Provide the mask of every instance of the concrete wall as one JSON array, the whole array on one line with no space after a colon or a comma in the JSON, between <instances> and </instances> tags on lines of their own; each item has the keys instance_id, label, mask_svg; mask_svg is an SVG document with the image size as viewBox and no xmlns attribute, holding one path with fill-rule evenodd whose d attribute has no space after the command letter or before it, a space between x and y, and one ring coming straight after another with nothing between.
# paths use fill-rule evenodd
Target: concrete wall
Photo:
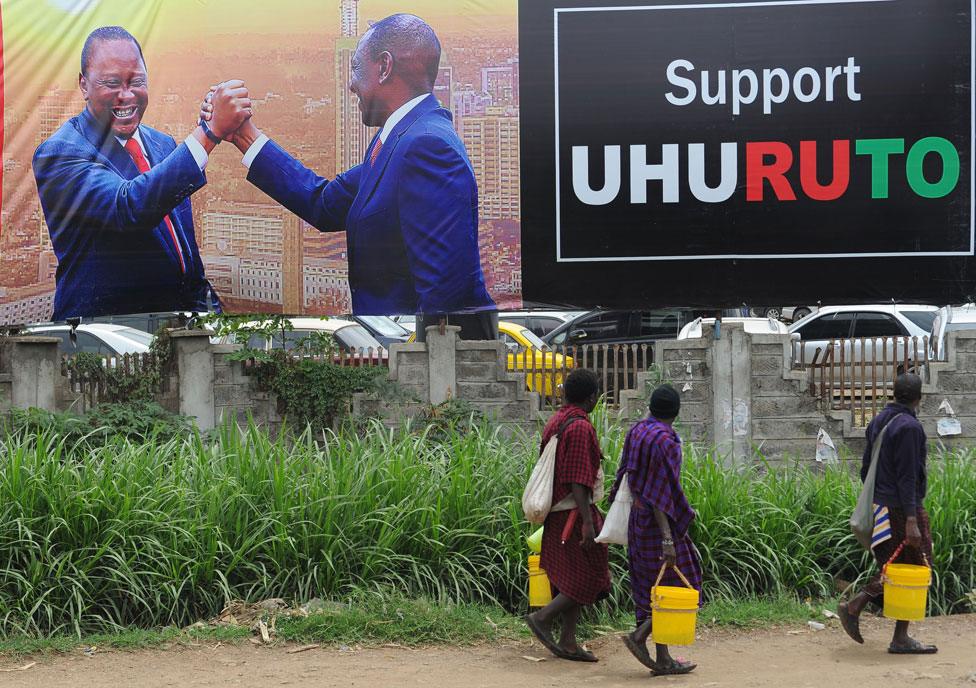
<instances>
[{"instance_id":1,"label":"concrete wall","mask_svg":"<svg viewBox=\"0 0 976 688\"><path fill-rule=\"evenodd\" d=\"M360 415L369 415L391 420L415 414L427 403L437 404L452 398L463 399L490 420L510 428L535 423L539 416L540 401L537 393L528 391L523 375L507 372L507 351L501 341L467 341L458 339L459 327L446 325L442 333L438 327L427 327L426 343L396 344L391 347L389 379L403 391L416 397L414 402L392 401L364 394L355 394L353 413Z\"/></svg>"},{"instance_id":2,"label":"concrete wall","mask_svg":"<svg viewBox=\"0 0 976 688\"><path fill-rule=\"evenodd\" d=\"M759 460L814 459L818 431L825 428L840 451L862 452L865 429L853 426L851 413L820 409L820 401L810 394L808 373L790 369L790 341L787 335L751 335L739 325L723 324L718 339L710 329L701 339L655 343L656 369L639 375L636 389L621 392L621 419L633 420L646 414L649 392L660 379L672 382L682 395L682 409L678 426L684 440L717 450L727 463L744 463ZM507 371L507 351L502 343L459 341L456 327L428 328L427 343L395 344L390 353L389 378L398 394L383 397L358 394L353 398L353 414L378 417L390 422L419 413L426 405L454 398L465 400L491 420L509 428L534 426L542 417L538 395L527 390L524 376ZM173 356L158 399L165 408L193 417L201 429L210 429L227 417L243 423L249 418L275 432L283 422L276 396L261 390L242 362L229 360L237 345L212 345L206 333L198 331L170 331ZM976 445L976 331L952 332L948 341L949 361L931 364L920 415L930 438L949 447ZM33 406L50 410L85 410L80 395L69 390L66 378L61 375L56 339L40 337L6 337L0 341L0 412ZM937 432L943 400L950 404L963 429L961 436L940 438Z\"/></svg>"},{"instance_id":3,"label":"concrete wall","mask_svg":"<svg viewBox=\"0 0 976 688\"><path fill-rule=\"evenodd\" d=\"M672 383L682 396L682 409L678 425L682 438L706 448L715 448L726 463L745 463L754 461L815 460L818 431L823 427L839 451L860 454L864 446L864 428L853 426L852 411L823 410L819 400L810 393L808 372L790 369L790 340L788 335L747 334L740 325L723 324L718 340L710 329L701 339L659 342L654 346L658 369L639 375L637 389L621 394L621 416L629 421L645 415L650 391L660 378ZM931 441L949 446L976 446L976 331L952 333L949 340L949 362L930 364L930 380L923 388L923 402L919 415ZM962 435L942 439L937 432L938 419L945 416L938 408L947 399L962 426Z\"/></svg>"}]
</instances>

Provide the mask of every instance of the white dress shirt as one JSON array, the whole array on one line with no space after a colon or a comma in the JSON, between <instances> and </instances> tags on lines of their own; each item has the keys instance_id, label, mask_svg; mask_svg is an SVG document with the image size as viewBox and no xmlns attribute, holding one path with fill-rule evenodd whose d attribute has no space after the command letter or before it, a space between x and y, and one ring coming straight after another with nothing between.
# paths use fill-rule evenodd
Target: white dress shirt
<instances>
[{"instance_id":1,"label":"white dress shirt","mask_svg":"<svg viewBox=\"0 0 976 688\"><path fill-rule=\"evenodd\" d=\"M379 137L380 142L384 145L389 134L398 123L415 107L422 101L430 95L430 93L424 93L403 104L389 116L380 132ZM242 159L242 164L249 169L253 161L268 140L268 137L262 133L252 144L245 153Z\"/></svg>"}]
</instances>

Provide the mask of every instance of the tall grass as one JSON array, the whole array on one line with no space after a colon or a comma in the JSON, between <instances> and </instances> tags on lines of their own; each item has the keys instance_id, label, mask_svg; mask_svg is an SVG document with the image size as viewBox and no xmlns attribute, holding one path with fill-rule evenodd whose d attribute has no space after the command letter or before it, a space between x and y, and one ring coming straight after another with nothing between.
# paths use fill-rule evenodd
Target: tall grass
<instances>
[{"instance_id":1,"label":"tall grass","mask_svg":"<svg viewBox=\"0 0 976 688\"><path fill-rule=\"evenodd\" d=\"M513 610L525 608L524 537L531 529L522 519L519 495L538 452L538 435L510 439L485 426L434 441L419 430L391 430L374 423L363 431L273 439L259 429L224 427L208 440L196 435L170 441L70 443L53 433L10 434L0 440L0 635L45 635L188 623L215 615L229 599L341 597L377 590L447 602L496 603ZM834 574L853 579L870 567L845 526L856 495L856 483L842 467L819 474L803 469L733 471L722 467L712 455L688 452L684 481L699 516L693 535L704 557L706 593L712 597L760 595L785 591L817 596L831 593ZM972 452L947 455L931 462L929 502L935 536L937 580L930 597L938 613L965 609L966 594L976 587L976 477ZM610 608L629 608L623 548L615 547L611 558L616 580ZM611 480L624 430L598 417Z\"/></svg>"}]
</instances>

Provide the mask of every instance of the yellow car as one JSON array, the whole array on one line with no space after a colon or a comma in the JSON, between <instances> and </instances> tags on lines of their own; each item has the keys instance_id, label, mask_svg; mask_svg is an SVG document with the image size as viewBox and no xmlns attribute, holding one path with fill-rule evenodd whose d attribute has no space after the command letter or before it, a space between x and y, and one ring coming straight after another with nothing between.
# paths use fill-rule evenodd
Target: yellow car
<instances>
[{"instance_id":1,"label":"yellow car","mask_svg":"<svg viewBox=\"0 0 976 688\"><path fill-rule=\"evenodd\" d=\"M530 330L520 325L504 321L499 321L499 337L509 350L507 357L507 367L510 372L525 371L528 389L546 397L561 396L561 387L564 376L575 364L572 357L554 352L536 335Z\"/></svg>"},{"instance_id":2,"label":"yellow car","mask_svg":"<svg viewBox=\"0 0 976 688\"><path fill-rule=\"evenodd\" d=\"M530 330L520 325L504 321L499 321L499 339L504 342L508 350L507 359L507 369L511 372L526 372L527 388L531 391L538 391L542 396L549 397L561 396L561 386L565 374L574 367L575 363L572 357L551 351L549 346ZM416 336L413 332L407 342L414 342Z\"/></svg>"}]
</instances>

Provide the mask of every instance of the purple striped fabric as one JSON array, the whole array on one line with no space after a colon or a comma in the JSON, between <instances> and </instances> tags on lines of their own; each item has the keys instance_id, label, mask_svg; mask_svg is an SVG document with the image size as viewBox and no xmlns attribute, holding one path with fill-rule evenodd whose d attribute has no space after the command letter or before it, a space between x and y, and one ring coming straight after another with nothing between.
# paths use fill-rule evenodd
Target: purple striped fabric
<instances>
[{"instance_id":1,"label":"purple striped fabric","mask_svg":"<svg viewBox=\"0 0 976 688\"><path fill-rule=\"evenodd\" d=\"M665 513L669 519L677 555L676 564L692 585L700 592L702 577L700 564L687 530L696 515L686 499L680 483L682 455L680 439L672 427L653 418L638 421L628 432L611 497L615 494L624 473L629 474L629 484L635 500L630 515L628 538L628 555L631 584L637 623L641 624L650 612L650 591L663 564L662 534L654 517L655 508ZM680 587L684 584L674 570L668 568L660 584Z\"/></svg>"}]
</instances>

